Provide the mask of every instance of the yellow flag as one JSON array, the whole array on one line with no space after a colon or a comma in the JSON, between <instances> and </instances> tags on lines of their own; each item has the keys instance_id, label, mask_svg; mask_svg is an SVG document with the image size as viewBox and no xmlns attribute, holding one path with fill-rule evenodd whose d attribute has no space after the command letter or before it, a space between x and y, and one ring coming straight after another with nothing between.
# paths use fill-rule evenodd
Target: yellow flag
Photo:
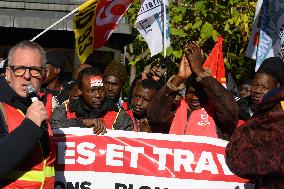
<instances>
[{"instance_id":1,"label":"yellow flag","mask_svg":"<svg viewBox=\"0 0 284 189\"><path fill-rule=\"evenodd\" d=\"M88 57L93 51L94 31L94 21L96 13L96 9L99 2L99 0L90 0L79 6L78 10L75 14L73 20L74 32L75 34L76 50L81 63L84 63Z\"/></svg>"},{"instance_id":2,"label":"yellow flag","mask_svg":"<svg viewBox=\"0 0 284 189\"><path fill-rule=\"evenodd\" d=\"M279 102L281 103L281 106L284 112L284 101Z\"/></svg>"}]
</instances>

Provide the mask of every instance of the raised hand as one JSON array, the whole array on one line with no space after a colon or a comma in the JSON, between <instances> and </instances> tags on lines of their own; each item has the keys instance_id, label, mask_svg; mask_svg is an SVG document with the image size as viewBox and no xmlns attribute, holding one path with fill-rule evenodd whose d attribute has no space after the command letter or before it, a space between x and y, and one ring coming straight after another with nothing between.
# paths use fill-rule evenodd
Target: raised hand
<instances>
[{"instance_id":1,"label":"raised hand","mask_svg":"<svg viewBox=\"0 0 284 189\"><path fill-rule=\"evenodd\" d=\"M151 68L150 73L152 77L152 79L156 81L160 80L160 76L157 75L159 74L157 74L159 70L159 67L155 65L156 66L154 66Z\"/></svg>"},{"instance_id":2,"label":"raised hand","mask_svg":"<svg viewBox=\"0 0 284 189\"><path fill-rule=\"evenodd\" d=\"M182 57L181 62L180 60L179 71L177 75L178 76L182 79L185 80L190 77L192 73L191 68L190 69L188 58L187 60L185 53Z\"/></svg>"},{"instance_id":3,"label":"raised hand","mask_svg":"<svg viewBox=\"0 0 284 189\"><path fill-rule=\"evenodd\" d=\"M155 65L155 66L152 67L148 74L147 73L145 70L142 74L142 80L148 79L149 77L156 81L159 81L160 80L160 76L157 74L159 69L159 67Z\"/></svg>"},{"instance_id":4,"label":"raised hand","mask_svg":"<svg viewBox=\"0 0 284 189\"><path fill-rule=\"evenodd\" d=\"M175 86L176 87L178 87L183 83L190 77L192 73L191 69L189 65L189 62L185 55L185 53L182 58L179 66L179 70L177 75L175 76L171 82L171 84Z\"/></svg>"},{"instance_id":5,"label":"raised hand","mask_svg":"<svg viewBox=\"0 0 284 189\"><path fill-rule=\"evenodd\" d=\"M205 60L203 51L202 50L198 44L194 43L189 43L191 44L187 45L185 52L186 57L189 63L189 65L192 71L193 72L198 75L203 72L204 72L204 70L202 66Z\"/></svg>"}]
</instances>

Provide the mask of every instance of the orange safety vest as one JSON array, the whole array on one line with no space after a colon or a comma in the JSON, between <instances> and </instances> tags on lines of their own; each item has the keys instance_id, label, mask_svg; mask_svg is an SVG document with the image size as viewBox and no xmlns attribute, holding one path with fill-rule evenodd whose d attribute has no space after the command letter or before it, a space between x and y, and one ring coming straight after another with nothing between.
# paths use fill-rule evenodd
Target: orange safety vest
<instances>
[{"instance_id":1,"label":"orange safety vest","mask_svg":"<svg viewBox=\"0 0 284 189\"><path fill-rule=\"evenodd\" d=\"M208 114L204 108L192 111L189 117L190 118L187 118L188 110L188 105L185 100L181 100L180 106L178 108L175 114L175 116L171 125L170 132L168 133L173 134L186 135L184 134L199 136L206 136L211 137L218 138L215 123L212 117Z\"/></svg>"},{"instance_id":2,"label":"orange safety vest","mask_svg":"<svg viewBox=\"0 0 284 189\"><path fill-rule=\"evenodd\" d=\"M20 188L37 189L39 188L43 189L54 188L54 179L55 173L54 166L56 150L50 126L48 125L50 151L48 156L44 160L43 153L41 148L41 144L39 141L34 147L32 151L21 161L19 165L14 168L1 178L1 182L10 183L3 188L8 189ZM22 112L7 104L2 102L6 123L8 127L8 131L9 133L18 127L25 118L25 116Z\"/></svg>"}]
</instances>

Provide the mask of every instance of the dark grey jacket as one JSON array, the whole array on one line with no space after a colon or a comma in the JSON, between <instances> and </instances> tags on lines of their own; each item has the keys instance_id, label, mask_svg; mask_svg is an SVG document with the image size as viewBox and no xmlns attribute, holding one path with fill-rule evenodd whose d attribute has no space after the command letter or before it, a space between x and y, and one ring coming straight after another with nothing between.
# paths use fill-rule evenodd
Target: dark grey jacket
<instances>
[{"instance_id":1,"label":"dark grey jacket","mask_svg":"<svg viewBox=\"0 0 284 189\"><path fill-rule=\"evenodd\" d=\"M66 101L61 105L56 108L53 112L51 120L51 126L53 129L56 128L80 127L84 128L85 127L87 127L82 123L81 119L92 118L102 118L106 112L102 113L100 112L96 112L96 116L93 116L91 112L88 112L88 110L83 110L86 111L85 115L81 114L82 111L80 107L78 108L70 108L69 112L75 113L76 117L77 118L68 118L67 114L67 110L66 105L70 102ZM113 123L113 128L116 130L126 130L130 131L134 129L134 125L131 118L127 113L127 112L120 108L118 116L114 124ZM81 99L76 99L79 100Z\"/></svg>"}]
</instances>

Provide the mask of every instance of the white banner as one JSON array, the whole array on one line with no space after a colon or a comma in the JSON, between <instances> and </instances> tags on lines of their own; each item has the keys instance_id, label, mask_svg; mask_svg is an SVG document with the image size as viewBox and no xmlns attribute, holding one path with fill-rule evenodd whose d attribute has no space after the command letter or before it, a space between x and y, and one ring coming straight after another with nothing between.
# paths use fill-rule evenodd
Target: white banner
<instances>
[{"instance_id":1,"label":"white banner","mask_svg":"<svg viewBox=\"0 0 284 189\"><path fill-rule=\"evenodd\" d=\"M140 8L136 22L136 27L137 29L143 37L148 45L151 53L151 57L163 51L163 7L162 0L144 0ZM168 7L169 5L168 0L163 0L165 1L166 9L166 47L170 47L170 28L168 12Z\"/></svg>"},{"instance_id":2,"label":"white banner","mask_svg":"<svg viewBox=\"0 0 284 189\"><path fill-rule=\"evenodd\" d=\"M179 189L183 188L210 189L253 189L254 185L248 183L248 181L240 178L232 174L225 163L224 150L227 142L222 140L208 137L172 135L161 134L141 133L126 131L109 131L105 136L98 136L92 135L92 129L74 128L70 129L56 130L55 139L57 143L57 150L58 154L56 168L56 178L55 189L62 189L72 188L81 189ZM75 135L80 134L80 136Z\"/></svg>"}]
</instances>

